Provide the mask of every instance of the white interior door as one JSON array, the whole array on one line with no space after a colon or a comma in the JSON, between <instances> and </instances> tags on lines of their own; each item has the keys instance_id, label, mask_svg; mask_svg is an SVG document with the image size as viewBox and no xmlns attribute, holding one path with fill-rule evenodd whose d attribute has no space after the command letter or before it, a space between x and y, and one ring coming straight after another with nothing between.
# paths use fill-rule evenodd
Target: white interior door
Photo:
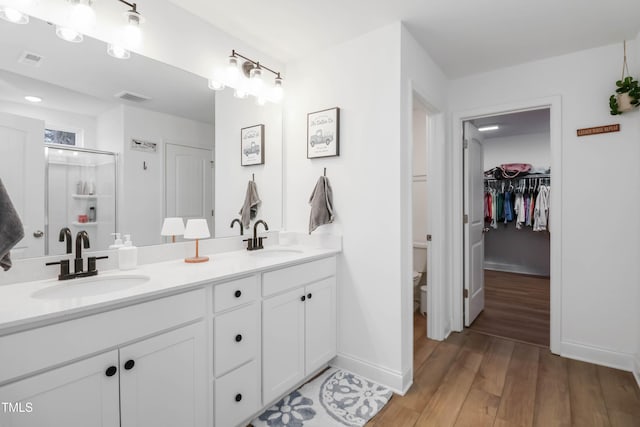
<instances>
[{"instance_id":1,"label":"white interior door","mask_svg":"<svg viewBox=\"0 0 640 427\"><path fill-rule=\"evenodd\" d=\"M0 112L0 177L24 226L25 236L10 252L13 259L44 256L44 232L45 228L44 207L44 121Z\"/></svg>"},{"instance_id":2,"label":"white interior door","mask_svg":"<svg viewBox=\"0 0 640 427\"><path fill-rule=\"evenodd\" d=\"M482 143L483 139L482 135L472 123L464 122L464 141L465 147L464 151L465 215L464 233L465 249L464 257L465 263L464 288L465 325L469 327L484 308L484 237L483 233L484 223L484 179L483 172L484 164Z\"/></svg>"},{"instance_id":3,"label":"white interior door","mask_svg":"<svg viewBox=\"0 0 640 427\"><path fill-rule=\"evenodd\" d=\"M196 218L203 218L207 220L210 232L214 231L213 214L213 175L212 150L202 149L172 144L166 144L165 155L165 217L181 217L185 220Z\"/></svg>"}]
</instances>

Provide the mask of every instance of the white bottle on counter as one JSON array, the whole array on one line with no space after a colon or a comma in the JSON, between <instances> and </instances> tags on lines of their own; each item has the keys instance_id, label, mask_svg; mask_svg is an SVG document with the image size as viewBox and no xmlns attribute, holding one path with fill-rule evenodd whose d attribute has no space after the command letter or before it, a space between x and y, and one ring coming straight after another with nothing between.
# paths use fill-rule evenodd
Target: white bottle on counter
<instances>
[{"instance_id":1,"label":"white bottle on counter","mask_svg":"<svg viewBox=\"0 0 640 427\"><path fill-rule=\"evenodd\" d=\"M137 247L133 246L130 235L125 235L124 246L118 249L118 264L120 270L129 270L137 268L137 254L138 252Z\"/></svg>"},{"instance_id":2,"label":"white bottle on counter","mask_svg":"<svg viewBox=\"0 0 640 427\"><path fill-rule=\"evenodd\" d=\"M110 248L108 249L118 249L124 246L123 242L121 238L121 234L119 233L111 233L112 236L114 236L114 243L108 247Z\"/></svg>"}]
</instances>

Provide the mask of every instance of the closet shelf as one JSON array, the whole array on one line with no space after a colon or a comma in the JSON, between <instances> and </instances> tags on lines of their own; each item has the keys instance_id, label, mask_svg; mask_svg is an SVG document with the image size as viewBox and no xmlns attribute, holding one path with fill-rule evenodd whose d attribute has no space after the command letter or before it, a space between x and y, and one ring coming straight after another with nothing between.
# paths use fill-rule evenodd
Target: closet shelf
<instances>
[{"instance_id":1,"label":"closet shelf","mask_svg":"<svg viewBox=\"0 0 640 427\"><path fill-rule=\"evenodd\" d=\"M499 179L495 178L489 178L485 177L483 181L494 181L498 182L503 181L510 181L526 179L528 180L533 179L549 179L551 178L551 174L533 174L531 175L521 176L513 178L503 178Z\"/></svg>"},{"instance_id":2,"label":"closet shelf","mask_svg":"<svg viewBox=\"0 0 640 427\"><path fill-rule=\"evenodd\" d=\"M97 199L98 196L94 194L94 195L75 194L71 194L74 199Z\"/></svg>"},{"instance_id":3,"label":"closet shelf","mask_svg":"<svg viewBox=\"0 0 640 427\"><path fill-rule=\"evenodd\" d=\"M71 223L73 226L78 227L91 226L89 227L97 226L98 224L98 222L86 222L82 223L75 221Z\"/></svg>"}]
</instances>

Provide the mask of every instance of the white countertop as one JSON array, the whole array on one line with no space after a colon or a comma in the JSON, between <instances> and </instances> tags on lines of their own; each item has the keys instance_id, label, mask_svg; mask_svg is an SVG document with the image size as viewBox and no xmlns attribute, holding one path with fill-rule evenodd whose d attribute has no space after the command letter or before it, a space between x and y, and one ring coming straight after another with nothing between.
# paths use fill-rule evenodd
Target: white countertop
<instances>
[{"instance_id":1,"label":"white countertop","mask_svg":"<svg viewBox=\"0 0 640 427\"><path fill-rule=\"evenodd\" d=\"M185 263L183 259L143 265L136 269L127 271L113 270L101 272L96 277L123 276L149 276L148 282L122 290L85 297L57 299L45 299L32 297L34 293L50 287L76 283L84 279L74 279L67 281L52 279L0 286L0 335L3 335L47 323L65 320L70 317L85 315L184 291L212 282L223 282L238 277L275 268L280 268L333 255L341 252L336 249L313 248L304 246L287 246L280 249L301 251L299 252L284 251L278 254L276 247L250 252L245 250L209 255L209 262L194 264Z\"/></svg>"}]
</instances>

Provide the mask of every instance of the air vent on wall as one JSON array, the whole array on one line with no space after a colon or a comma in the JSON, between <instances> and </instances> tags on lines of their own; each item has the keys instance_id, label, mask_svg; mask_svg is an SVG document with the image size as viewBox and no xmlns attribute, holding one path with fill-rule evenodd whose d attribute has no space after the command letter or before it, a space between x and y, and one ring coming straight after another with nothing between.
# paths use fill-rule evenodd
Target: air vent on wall
<instances>
[{"instance_id":1,"label":"air vent on wall","mask_svg":"<svg viewBox=\"0 0 640 427\"><path fill-rule=\"evenodd\" d=\"M127 91L123 91L114 95L115 97L128 101L139 103L151 100L151 98L146 96Z\"/></svg>"},{"instance_id":2,"label":"air vent on wall","mask_svg":"<svg viewBox=\"0 0 640 427\"><path fill-rule=\"evenodd\" d=\"M18 60L18 62L23 64L28 65L35 67L39 67L43 61L44 57L38 54L32 52L24 51L20 56Z\"/></svg>"}]
</instances>

